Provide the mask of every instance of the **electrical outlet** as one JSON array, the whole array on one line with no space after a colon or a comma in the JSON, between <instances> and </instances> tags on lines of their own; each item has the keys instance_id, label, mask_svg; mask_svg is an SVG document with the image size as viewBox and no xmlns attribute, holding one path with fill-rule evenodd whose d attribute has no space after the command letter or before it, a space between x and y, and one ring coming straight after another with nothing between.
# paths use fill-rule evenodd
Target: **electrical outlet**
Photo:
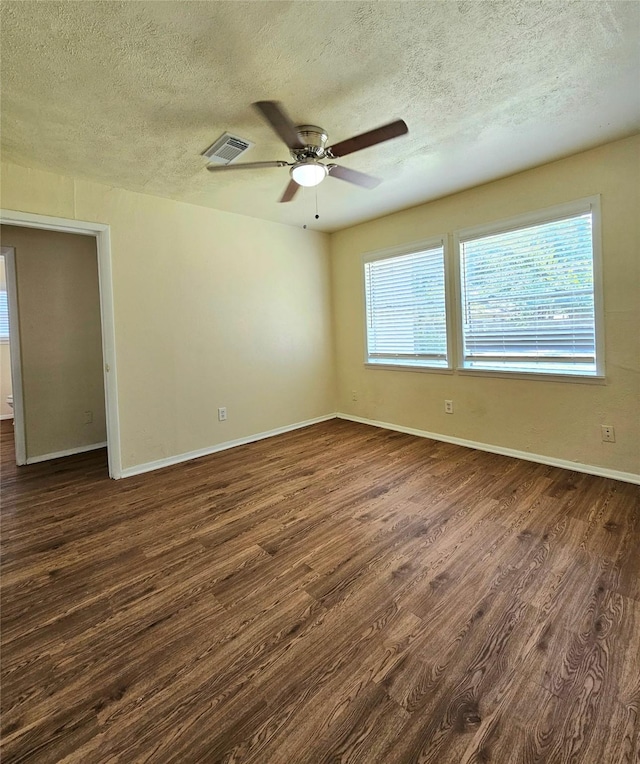
<instances>
[{"instance_id":1,"label":"electrical outlet","mask_svg":"<svg viewBox=\"0 0 640 764\"><path fill-rule=\"evenodd\" d=\"M607 425L601 425L601 434L603 442L615 442L615 430L613 426Z\"/></svg>"},{"instance_id":2,"label":"electrical outlet","mask_svg":"<svg viewBox=\"0 0 640 764\"><path fill-rule=\"evenodd\" d=\"M358 399L358 395L356 390L352 390L351 395L351 400L353 401L357 401Z\"/></svg>"},{"instance_id":3,"label":"electrical outlet","mask_svg":"<svg viewBox=\"0 0 640 764\"><path fill-rule=\"evenodd\" d=\"M85 424L89 424L93 423L93 412L91 411L85 411L84 414L84 422Z\"/></svg>"},{"instance_id":4,"label":"electrical outlet","mask_svg":"<svg viewBox=\"0 0 640 764\"><path fill-rule=\"evenodd\" d=\"M218 420L222 422L227 420L227 408L225 407L219 407L218 410Z\"/></svg>"},{"instance_id":5,"label":"electrical outlet","mask_svg":"<svg viewBox=\"0 0 640 764\"><path fill-rule=\"evenodd\" d=\"M453 406L453 401L451 400L445 400L445 405L444 407L445 413L449 414L453 414L454 413Z\"/></svg>"}]
</instances>

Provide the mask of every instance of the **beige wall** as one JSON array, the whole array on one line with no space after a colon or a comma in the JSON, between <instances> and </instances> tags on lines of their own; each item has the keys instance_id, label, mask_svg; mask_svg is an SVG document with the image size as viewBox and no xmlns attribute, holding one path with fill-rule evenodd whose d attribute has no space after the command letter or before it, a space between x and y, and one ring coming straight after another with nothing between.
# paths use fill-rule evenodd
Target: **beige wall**
<instances>
[{"instance_id":1,"label":"beige wall","mask_svg":"<svg viewBox=\"0 0 640 764\"><path fill-rule=\"evenodd\" d=\"M162 459L326 415L335 411L328 235L113 188L11 165L2 165L2 208L110 224L111 238L122 460L124 468ZM228 407L228 422L217 422L218 406Z\"/></svg>"},{"instance_id":2,"label":"beige wall","mask_svg":"<svg viewBox=\"0 0 640 764\"><path fill-rule=\"evenodd\" d=\"M336 233L332 237L332 269L338 378L338 412L474 441L636 474L640 473L640 228L640 137L636 136L477 188ZM552 381L509 379L365 368L362 275L361 254L448 233L454 230L524 213L599 193L602 200L606 370L606 385ZM601 443L600 424L615 425L617 443ZM444 411L444 399L454 400L455 414L447 415ZM358 401L351 401L351 391L357 391Z\"/></svg>"},{"instance_id":3,"label":"beige wall","mask_svg":"<svg viewBox=\"0 0 640 764\"><path fill-rule=\"evenodd\" d=\"M1 225L2 244L15 249L26 448L27 459L105 442L106 436L101 329L96 244L93 237ZM91 412L93 422L85 423L85 412Z\"/></svg>"},{"instance_id":4,"label":"beige wall","mask_svg":"<svg viewBox=\"0 0 640 764\"><path fill-rule=\"evenodd\" d=\"M10 350L9 343L0 341L0 415L4 417L12 417L13 413L11 408L6 402L6 397L12 393L12 383L10 361ZM5 261L4 257L0 257L0 289L6 290L6 276Z\"/></svg>"}]
</instances>

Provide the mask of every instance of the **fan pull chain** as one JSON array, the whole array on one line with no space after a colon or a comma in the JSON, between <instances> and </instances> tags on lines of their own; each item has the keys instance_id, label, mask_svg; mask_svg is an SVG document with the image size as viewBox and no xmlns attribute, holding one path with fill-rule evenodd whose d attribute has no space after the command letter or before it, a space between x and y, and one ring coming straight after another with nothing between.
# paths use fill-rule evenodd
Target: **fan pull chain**
<instances>
[{"instance_id":1,"label":"fan pull chain","mask_svg":"<svg viewBox=\"0 0 640 764\"><path fill-rule=\"evenodd\" d=\"M316 185L315 190L315 219L317 220L319 219L318 206L318 189ZM303 195L312 189L310 189L303 187L302 190ZM307 224L305 224L301 227L306 230L307 228Z\"/></svg>"}]
</instances>

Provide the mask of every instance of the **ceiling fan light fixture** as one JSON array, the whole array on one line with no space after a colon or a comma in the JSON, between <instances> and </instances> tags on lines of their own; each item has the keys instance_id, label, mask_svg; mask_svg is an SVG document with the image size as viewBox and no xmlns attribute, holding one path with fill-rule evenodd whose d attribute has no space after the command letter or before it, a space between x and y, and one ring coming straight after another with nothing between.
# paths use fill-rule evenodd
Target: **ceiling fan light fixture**
<instances>
[{"instance_id":1,"label":"ceiling fan light fixture","mask_svg":"<svg viewBox=\"0 0 640 764\"><path fill-rule=\"evenodd\" d=\"M318 185L328 174L328 170L326 166L316 161L309 160L295 164L290 171L291 176L296 183L301 186L310 187Z\"/></svg>"}]
</instances>

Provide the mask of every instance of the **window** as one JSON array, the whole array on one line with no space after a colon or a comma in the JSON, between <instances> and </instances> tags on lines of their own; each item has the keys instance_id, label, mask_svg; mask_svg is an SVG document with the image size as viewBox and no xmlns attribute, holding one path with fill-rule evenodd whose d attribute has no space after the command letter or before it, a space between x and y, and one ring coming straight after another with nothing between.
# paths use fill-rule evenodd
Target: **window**
<instances>
[{"instance_id":1,"label":"window","mask_svg":"<svg viewBox=\"0 0 640 764\"><path fill-rule=\"evenodd\" d=\"M7 291L3 289L0 292L0 342L9 342L9 319L8 308Z\"/></svg>"},{"instance_id":2,"label":"window","mask_svg":"<svg viewBox=\"0 0 640 764\"><path fill-rule=\"evenodd\" d=\"M448 368L445 286L444 243L439 240L391 255L387 254L367 257L364 264L366 315L367 363L409 367Z\"/></svg>"},{"instance_id":3,"label":"window","mask_svg":"<svg viewBox=\"0 0 640 764\"><path fill-rule=\"evenodd\" d=\"M597 286L597 260L594 256L594 227L598 225L598 199L591 199L564 208L528 217L525 223L471 229L459 233L459 282L461 317L461 365L462 369L595 376L602 376L602 362L598 328L599 290Z\"/></svg>"}]
</instances>

